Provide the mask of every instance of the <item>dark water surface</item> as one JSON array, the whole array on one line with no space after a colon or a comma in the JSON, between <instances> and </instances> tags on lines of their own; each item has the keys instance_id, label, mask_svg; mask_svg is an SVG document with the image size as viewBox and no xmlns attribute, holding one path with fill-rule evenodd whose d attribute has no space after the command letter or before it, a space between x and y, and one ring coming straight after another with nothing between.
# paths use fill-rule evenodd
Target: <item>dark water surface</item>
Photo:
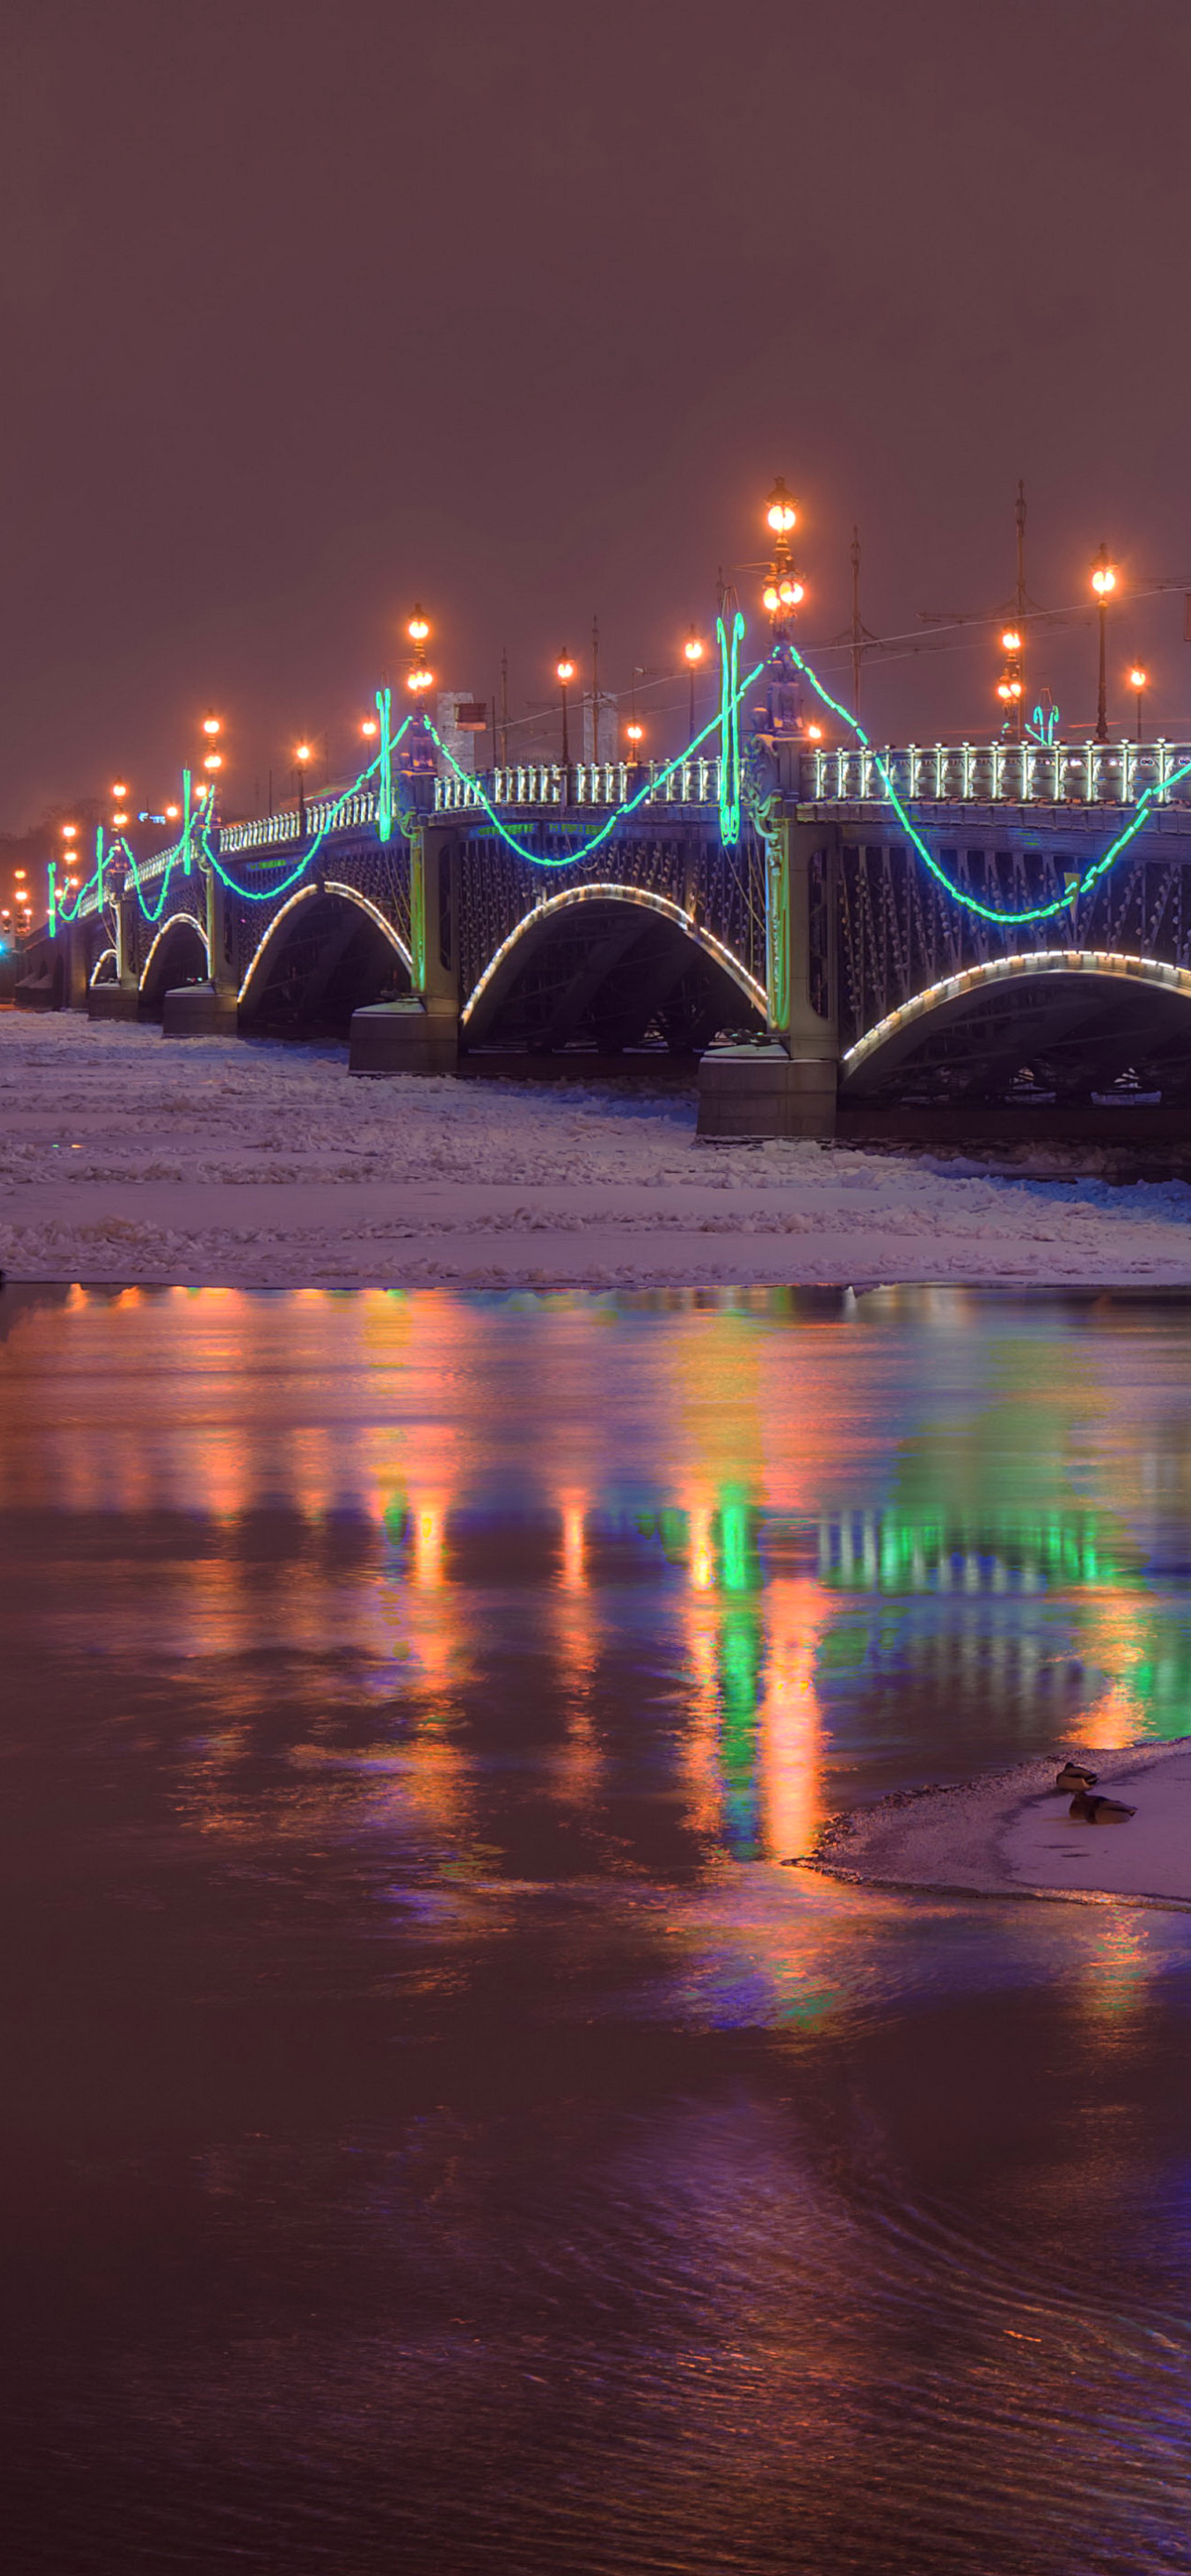
<instances>
[{"instance_id":1,"label":"dark water surface","mask_svg":"<svg viewBox=\"0 0 1191 2576\"><path fill-rule=\"evenodd\" d=\"M1191 1730L1191 1307L1176 1300L981 1300L953 1292L602 1298L5 1290L0 1297L3 2119L5 2567L89 2571L711 2571L1000 2576L1191 2567L1191 1917L1124 1908L946 1901L855 1891L779 1866L834 1806L1039 1749Z\"/></svg>"}]
</instances>

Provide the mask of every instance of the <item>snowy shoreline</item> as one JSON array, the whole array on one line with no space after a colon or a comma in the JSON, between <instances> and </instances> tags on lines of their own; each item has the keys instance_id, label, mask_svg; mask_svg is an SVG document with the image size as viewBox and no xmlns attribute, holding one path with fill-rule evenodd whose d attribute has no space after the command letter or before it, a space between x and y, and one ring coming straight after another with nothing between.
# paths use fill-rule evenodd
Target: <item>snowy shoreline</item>
<instances>
[{"instance_id":1,"label":"snowy shoreline","mask_svg":"<svg viewBox=\"0 0 1191 2576\"><path fill-rule=\"evenodd\" d=\"M665 1088L405 1078L365 1083L349 1077L344 1049L220 1039L165 1042L154 1028L0 1012L0 1269L17 1282L209 1286L728 1287L912 1283L982 1287L1191 1287L1191 1185L1178 1178L1112 1184L1094 1170L1056 1177L1052 1151L1031 1169L792 1141L737 1148L698 1143L693 1095Z\"/></svg>"},{"instance_id":2,"label":"snowy shoreline","mask_svg":"<svg viewBox=\"0 0 1191 2576\"><path fill-rule=\"evenodd\" d=\"M811 1850L790 1862L855 1884L1096 1902L1119 1897L1141 1903L1191 1908L1191 1737L1114 1748L1070 1747L956 1784L935 1784L893 1793L873 1806L850 1810L825 1821ZM1097 1828L1072 1819L1070 1793L1055 1791L1056 1771L1069 1758L1097 1772L1097 1789L1136 1807L1135 1816L1125 1824Z\"/></svg>"}]
</instances>

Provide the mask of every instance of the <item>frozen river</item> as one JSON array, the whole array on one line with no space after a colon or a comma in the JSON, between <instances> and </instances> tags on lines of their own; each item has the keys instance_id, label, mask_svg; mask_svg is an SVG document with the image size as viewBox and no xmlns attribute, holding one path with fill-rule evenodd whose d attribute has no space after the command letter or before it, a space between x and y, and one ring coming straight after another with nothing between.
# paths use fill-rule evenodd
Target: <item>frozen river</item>
<instances>
[{"instance_id":1,"label":"frozen river","mask_svg":"<svg viewBox=\"0 0 1191 2576\"><path fill-rule=\"evenodd\" d=\"M987 1298L956 1290L486 1294L9 1287L0 1296L3 2023L7 2564L51 2576L243 2568L267 2576L731 2570L743 2576L1115 2576L1186 2567L1191 2511L1191 1920L1175 1913L856 1890L783 1865L840 1806L1042 1751L1191 1731L1191 1302L1178 1296Z\"/></svg>"}]
</instances>

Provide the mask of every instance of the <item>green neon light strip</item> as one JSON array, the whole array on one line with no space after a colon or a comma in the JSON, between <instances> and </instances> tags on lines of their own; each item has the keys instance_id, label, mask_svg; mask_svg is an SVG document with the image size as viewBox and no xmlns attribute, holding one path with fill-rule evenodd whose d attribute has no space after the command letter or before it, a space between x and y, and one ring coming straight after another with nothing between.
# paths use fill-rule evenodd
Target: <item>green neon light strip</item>
<instances>
[{"instance_id":1,"label":"green neon light strip","mask_svg":"<svg viewBox=\"0 0 1191 2576\"><path fill-rule=\"evenodd\" d=\"M471 774L464 771L427 717L426 729L460 781L476 786L476 801L487 816L498 836L521 858L535 866L554 870L573 866L597 850L609 838L619 822L635 812L655 794L657 788L682 767L703 741L720 729L724 720L722 703L720 710L691 740L681 753L669 762L634 795L611 812L602 826L577 848L562 856L549 856L532 851L505 826L493 804ZM730 705L733 732L740 701L764 666L759 663L735 689ZM738 619L741 635L744 631L743 620Z\"/></svg>"},{"instance_id":2,"label":"green neon light strip","mask_svg":"<svg viewBox=\"0 0 1191 2576\"><path fill-rule=\"evenodd\" d=\"M931 853L898 794L886 763L874 752L877 770L903 829L933 877L960 906L993 923L1015 926L1054 918L1068 910L1072 902L1092 888L1139 833L1158 800L1154 787L1147 788L1138 802L1132 818L1100 858L1090 864L1074 887L1046 904L1018 912L985 905L955 884ZM862 747L871 752L873 747L859 720L830 695L813 670L791 643L792 658L810 682L823 704L849 728ZM1166 782L1167 789L1191 773L1191 759L1170 774Z\"/></svg>"}]
</instances>

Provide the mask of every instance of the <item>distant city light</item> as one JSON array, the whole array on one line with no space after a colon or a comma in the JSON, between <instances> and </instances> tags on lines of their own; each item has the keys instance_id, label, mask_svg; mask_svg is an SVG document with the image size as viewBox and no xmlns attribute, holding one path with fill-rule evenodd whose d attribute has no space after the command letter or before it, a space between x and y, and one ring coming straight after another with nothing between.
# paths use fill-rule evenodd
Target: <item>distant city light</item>
<instances>
[{"instance_id":1,"label":"distant city light","mask_svg":"<svg viewBox=\"0 0 1191 2576\"><path fill-rule=\"evenodd\" d=\"M368 739L374 738L377 734L379 729L377 720L373 718L365 718L361 723L360 728L361 734Z\"/></svg>"}]
</instances>

